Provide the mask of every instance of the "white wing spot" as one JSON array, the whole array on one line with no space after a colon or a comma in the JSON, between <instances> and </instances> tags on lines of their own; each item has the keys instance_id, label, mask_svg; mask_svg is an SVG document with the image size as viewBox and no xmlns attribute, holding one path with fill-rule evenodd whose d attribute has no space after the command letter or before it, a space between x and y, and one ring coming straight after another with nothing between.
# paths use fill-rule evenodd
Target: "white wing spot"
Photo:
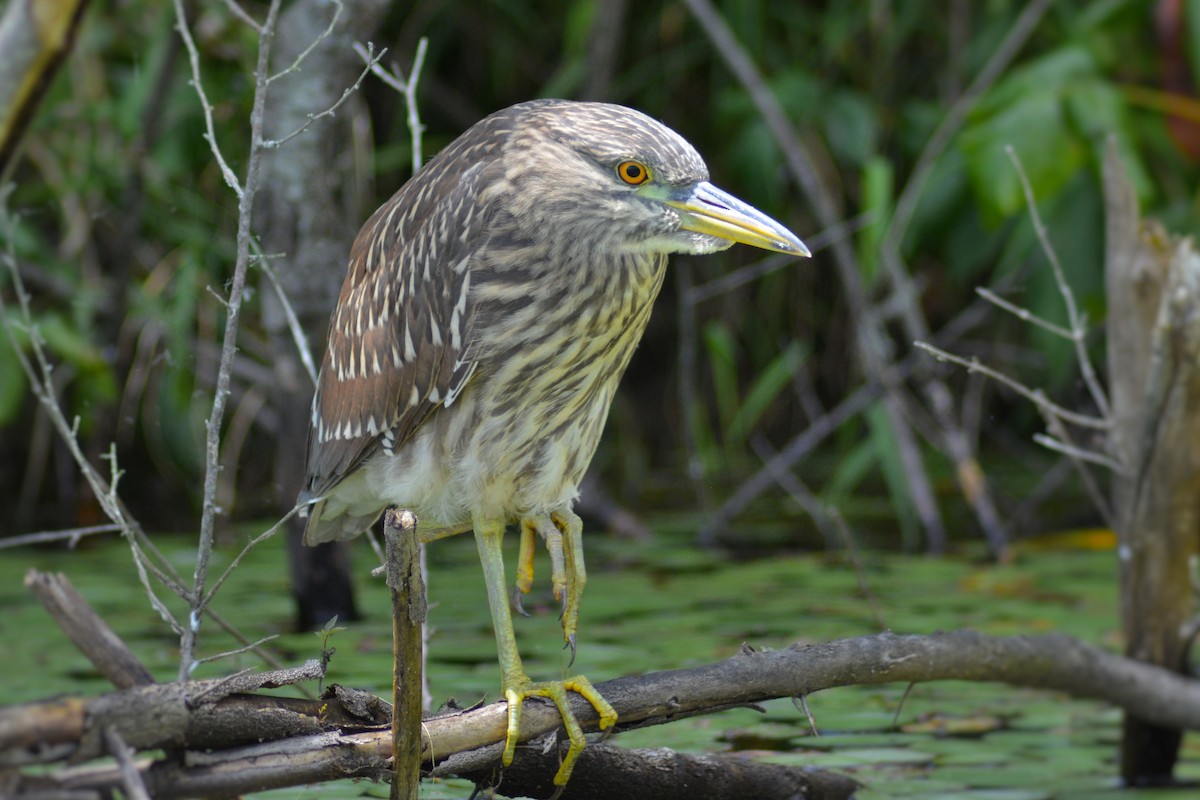
<instances>
[{"instance_id":1,"label":"white wing spot","mask_svg":"<svg viewBox=\"0 0 1200 800\"><path fill-rule=\"evenodd\" d=\"M415 359L416 355L410 329L406 322L404 334L404 355L406 360L411 360Z\"/></svg>"}]
</instances>

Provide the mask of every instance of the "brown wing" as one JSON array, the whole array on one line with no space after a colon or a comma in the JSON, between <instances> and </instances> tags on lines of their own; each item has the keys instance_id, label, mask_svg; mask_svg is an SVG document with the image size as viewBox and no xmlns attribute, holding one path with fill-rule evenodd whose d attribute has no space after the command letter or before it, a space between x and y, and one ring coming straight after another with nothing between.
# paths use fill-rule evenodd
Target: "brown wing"
<instances>
[{"instance_id":1,"label":"brown wing","mask_svg":"<svg viewBox=\"0 0 1200 800\"><path fill-rule=\"evenodd\" d=\"M457 396L475 368L469 356L473 311L470 299L470 268L474 249L480 246L488 215L480 203L480 187L494 178L495 162L488 157L498 144L495 136L486 147L468 145L472 130L441 154L373 215L361 230L352 249L348 271L330 327L328 343L314 400L307 454L307 481L301 501L324 495L380 448L399 449L431 413Z\"/></svg>"}]
</instances>

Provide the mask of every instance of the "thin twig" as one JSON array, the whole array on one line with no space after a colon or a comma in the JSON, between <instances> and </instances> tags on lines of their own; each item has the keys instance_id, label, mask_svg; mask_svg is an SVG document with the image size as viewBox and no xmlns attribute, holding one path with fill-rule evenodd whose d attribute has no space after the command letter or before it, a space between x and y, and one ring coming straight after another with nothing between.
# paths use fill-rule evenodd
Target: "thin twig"
<instances>
[{"instance_id":1,"label":"thin twig","mask_svg":"<svg viewBox=\"0 0 1200 800\"><path fill-rule=\"evenodd\" d=\"M104 728L103 734L106 746L109 752L118 763L122 777L122 789L125 796L128 800L150 800L151 796L143 780L140 770L134 760L135 752L126 744L114 725L109 725Z\"/></svg>"},{"instance_id":2,"label":"thin twig","mask_svg":"<svg viewBox=\"0 0 1200 800\"><path fill-rule=\"evenodd\" d=\"M305 122L290 133L278 139L262 140L262 147L269 149L275 149L303 133L315 123L323 118L334 116L336 112L360 87L362 82L370 71L370 67L366 67L352 85L343 90L342 94L331 106L316 114L308 114ZM374 57L374 63L382 58L386 51L384 50Z\"/></svg>"},{"instance_id":3,"label":"thin twig","mask_svg":"<svg viewBox=\"0 0 1200 800\"><path fill-rule=\"evenodd\" d=\"M803 481L798 478L788 467L775 461L777 453L764 436L756 433L749 442L754 453L767 465L776 481L801 509L807 513L821 534L828 548L836 545L836 531L822 503Z\"/></svg>"},{"instance_id":4,"label":"thin twig","mask_svg":"<svg viewBox=\"0 0 1200 800\"><path fill-rule=\"evenodd\" d=\"M262 34L262 25L255 20L249 14L236 0L223 0L226 6L234 16L250 27L257 33Z\"/></svg>"},{"instance_id":5,"label":"thin twig","mask_svg":"<svg viewBox=\"0 0 1200 800\"><path fill-rule=\"evenodd\" d=\"M305 49L301 51L290 65L281 71L268 77L264 86L269 86L277 80L287 75L300 70L301 63L323 42L331 35L344 9L343 0L329 0L334 7L334 11L325 29L313 39ZM259 31L260 35L265 32L260 27Z\"/></svg>"},{"instance_id":6,"label":"thin twig","mask_svg":"<svg viewBox=\"0 0 1200 800\"><path fill-rule=\"evenodd\" d=\"M181 637L179 679L186 679L195 665L194 654L202 614L209 598L204 592L213 547L216 518L219 511L216 503L220 465L221 428L230 391L231 373L237 349L237 336L249 262L254 198L259 186L259 177L264 149L262 136L270 51L274 36L281 0L272 0L259 40L253 105L250 117L250 144L244 185L240 185L231 171L225 176L238 198L238 224L235 265L230 285L220 361L216 380L211 413L206 421L205 464L203 502L189 622ZM190 33L182 0L174 0L178 26L192 61L193 79L207 124L211 125L213 112L202 89L198 54ZM228 170L215 139L210 135L209 143L216 159Z\"/></svg>"},{"instance_id":7,"label":"thin twig","mask_svg":"<svg viewBox=\"0 0 1200 800\"><path fill-rule=\"evenodd\" d=\"M424 63L428 43L426 37L420 37L407 84L409 90L405 92L407 123L410 131L413 175L421 168L423 157L423 137L424 126L420 118L417 101L417 90L420 74Z\"/></svg>"},{"instance_id":8,"label":"thin twig","mask_svg":"<svg viewBox=\"0 0 1200 800\"><path fill-rule=\"evenodd\" d=\"M261 269L273 288L282 308L288 328L294 342L301 361L314 387L317 385L318 375L308 339L275 269L271 263L271 257L262 254L257 242L254 242L255 263Z\"/></svg>"},{"instance_id":9,"label":"thin twig","mask_svg":"<svg viewBox=\"0 0 1200 800\"><path fill-rule=\"evenodd\" d=\"M1107 526L1112 529L1116 530L1116 522L1106 493L1099 485L1095 477L1085 462L1075 457L1073 452L1065 452L1083 482L1085 490ZM1039 409L1050 433L1058 440L1069 445L1073 445L1072 436L1070 431L1059 418L1047 413L1044 409Z\"/></svg>"},{"instance_id":10,"label":"thin twig","mask_svg":"<svg viewBox=\"0 0 1200 800\"><path fill-rule=\"evenodd\" d=\"M232 650L226 651L210 656L203 657L197 659L197 663L207 663L243 654L252 651L257 653L263 645L278 638L279 634L271 634Z\"/></svg>"},{"instance_id":11,"label":"thin twig","mask_svg":"<svg viewBox=\"0 0 1200 800\"><path fill-rule=\"evenodd\" d=\"M418 42L408 78L405 78L398 65L393 64L390 73L379 64L382 54L377 58L371 59L369 45L365 47L359 43L355 43L354 49L367 64L369 70L390 87L404 96L406 103L407 120L412 146L412 173L415 175L422 165L422 138L424 126L420 119L417 102L417 87L426 55L428 42L426 37L422 37Z\"/></svg>"},{"instance_id":12,"label":"thin twig","mask_svg":"<svg viewBox=\"0 0 1200 800\"><path fill-rule=\"evenodd\" d=\"M104 524L54 531L46 531L8 537L0 539L0 549L5 549L37 544L44 544L67 540L69 548L73 549L82 537L105 533L123 531L122 525L115 523Z\"/></svg>"},{"instance_id":13,"label":"thin twig","mask_svg":"<svg viewBox=\"0 0 1200 800\"><path fill-rule=\"evenodd\" d=\"M212 584L204 598L202 605L207 606L225 582L240 564L242 560L254 547L277 534L287 522L309 503L295 505L291 510L269 528L245 544L242 549L221 574Z\"/></svg>"},{"instance_id":14,"label":"thin twig","mask_svg":"<svg viewBox=\"0 0 1200 800\"><path fill-rule=\"evenodd\" d=\"M1096 375L1086 348L1086 320L1078 311L1072 291L1056 252L1050 243L1047 231L1039 214L1032 189L1022 164L1013 147L1009 144L1005 149L1018 175L1038 240L1051 266L1057 287L1065 305L1072 334L1070 338L1074 343L1082 377L1101 416L1108 417L1110 412L1107 397Z\"/></svg>"},{"instance_id":15,"label":"thin twig","mask_svg":"<svg viewBox=\"0 0 1200 800\"><path fill-rule=\"evenodd\" d=\"M980 297L1021 320L1034 325L1065 339L1074 341L1076 338L1071 331L1054 323L1044 319L1023 307L1004 299L991 290L985 287L977 287L976 292Z\"/></svg>"},{"instance_id":16,"label":"thin twig","mask_svg":"<svg viewBox=\"0 0 1200 800\"><path fill-rule=\"evenodd\" d=\"M1033 435L1033 441L1046 448L1072 458L1106 467L1119 475L1127 474L1125 468L1117 461L1111 457L1104 454L1065 443L1054 437L1047 434L1039 433Z\"/></svg>"},{"instance_id":17,"label":"thin twig","mask_svg":"<svg viewBox=\"0 0 1200 800\"><path fill-rule=\"evenodd\" d=\"M1040 389L1032 389L1015 379L982 363L976 357L964 358L950 353L926 342L913 342L914 346L929 353L939 360L956 364L965 368L970 372L983 374L1007 386L1033 402L1040 408L1062 420L1078 426L1100 430L1107 430L1112 426L1109 420L1090 416L1071 411L1050 401Z\"/></svg>"},{"instance_id":18,"label":"thin twig","mask_svg":"<svg viewBox=\"0 0 1200 800\"><path fill-rule=\"evenodd\" d=\"M893 717L892 724L893 729L899 730L900 726L899 719L906 701L917 684L913 682L907 683L904 691L900 699L897 704Z\"/></svg>"},{"instance_id":19,"label":"thin twig","mask_svg":"<svg viewBox=\"0 0 1200 800\"><path fill-rule=\"evenodd\" d=\"M241 201L243 194L243 187L224 157L216 138L213 109L204 89L201 74L199 53L188 24L182 0L173 0L177 21L176 27L187 49L192 76L191 83L199 98L205 122L205 139L226 183L234 192ZM266 35L265 31L260 27L260 35Z\"/></svg>"},{"instance_id":20,"label":"thin twig","mask_svg":"<svg viewBox=\"0 0 1200 800\"><path fill-rule=\"evenodd\" d=\"M185 629L158 596L151 577L186 602L192 605L192 593L167 557L162 553L124 506L114 488L121 474L113 446L105 457L109 462L111 482L105 480L84 456L75 436L75 425L67 422L56 397L46 389L53 368L46 356L28 304L29 298L19 275L15 274L13 283L18 302L19 318L14 320L0 292L0 314L7 336L30 383L32 393L45 407L48 415L104 512L127 541L139 579L153 608L164 622L181 638ZM0 189L0 227L4 228L8 248L0 251L0 260L13 272L16 268L16 260L12 250L14 223L5 206L8 193ZM249 638L210 607L203 611L220 628L245 645ZM18 328L28 332L30 349L38 367L28 358L17 337ZM277 658L258 647L253 647L261 659L276 667L282 666Z\"/></svg>"},{"instance_id":21,"label":"thin twig","mask_svg":"<svg viewBox=\"0 0 1200 800\"><path fill-rule=\"evenodd\" d=\"M810 727L810 732L813 737L819 737L820 735L813 715L807 703L807 694L796 695L791 698L793 705L804 714Z\"/></svg>"}]
</instances>

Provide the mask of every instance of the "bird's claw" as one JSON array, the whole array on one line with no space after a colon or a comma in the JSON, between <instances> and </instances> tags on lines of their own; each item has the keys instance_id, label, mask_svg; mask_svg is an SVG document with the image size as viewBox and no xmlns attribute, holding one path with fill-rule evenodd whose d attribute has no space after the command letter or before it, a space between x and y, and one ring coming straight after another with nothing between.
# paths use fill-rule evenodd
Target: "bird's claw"
<instances>
[{"instance_id":1,"label":"bird's claw","mask_svg":"<svg viewBox=\"0 0 1200 800\"><path fill-rule=\"evenodd\" d=\"M564 645L564 649L569 647L571 654L570 659L567 665L568 669L572 666L576 657L576 637L574 633L572 633L566 636L566 642Z\"/></svg>"},{"instance_id":2,"label":"bird's claw","mask_svg":"<svg viewBox=\"0 0 1200 800\"><path fill-rule=\"evenodd\" d=\"M523 592L519 585L515 587L511 596L511 603L514 610L520 615L524 617L528 617L532 616L523 608L522 596Z\"/></svg>"},{"instance_id":3,"label":"bird's claw","mask_svg":"<svg viewBox=\"0 0 1200 800\"><path fill-rule=\"evenodd\" d=\"M585 676L577 676L561 681L532 682L526 677L520 676L504 687L504 693L508 703L508 721L505 746L501 762L506 766L511 765L520 733L520 720L523 702L526 697L541 696L550 699L558 709L570 743L569 748L553 780L554 785L561 787L568 782L576 762L586 743L579 721L571 709L567 692L573 691L579 694L593 706L599 716L599 729L605 732L617 722L617 713Z\"/></svg>"}]
</instances>

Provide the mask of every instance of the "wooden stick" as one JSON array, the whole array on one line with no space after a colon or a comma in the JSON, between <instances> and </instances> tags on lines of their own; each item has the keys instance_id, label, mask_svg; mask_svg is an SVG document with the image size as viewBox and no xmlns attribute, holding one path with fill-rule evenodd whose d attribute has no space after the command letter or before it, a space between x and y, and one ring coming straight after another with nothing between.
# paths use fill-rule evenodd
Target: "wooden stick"
<instances>
[{"instance_id":1,"label":"wooden stick","mask_svg":"<svg viewBox=\"0 0 1200 800\"><path fill-rule=\"evenodd\" d=\"M26 588L34 594L72 642L115 687L122 689L155 683L151 673L97 614L64 574L51 574L32 569L26 573L24 583Z\"/></svg>"},{"instance_id":2,"label":"wooden stick","mask_svg":"<svg viewBox=\"0 0 1200 800\"><path fill-rule=\"evenodd\" d=\"M394 800L417 800L421 773L423 626L426 616L425 588L420 563L420 547L416 531L417 519L410 510L391 507L384 516L387 565L387 581L390 588L392 605L394 670L392 727L394 774L390 797Z\"/></svg>"}]
</instances>

